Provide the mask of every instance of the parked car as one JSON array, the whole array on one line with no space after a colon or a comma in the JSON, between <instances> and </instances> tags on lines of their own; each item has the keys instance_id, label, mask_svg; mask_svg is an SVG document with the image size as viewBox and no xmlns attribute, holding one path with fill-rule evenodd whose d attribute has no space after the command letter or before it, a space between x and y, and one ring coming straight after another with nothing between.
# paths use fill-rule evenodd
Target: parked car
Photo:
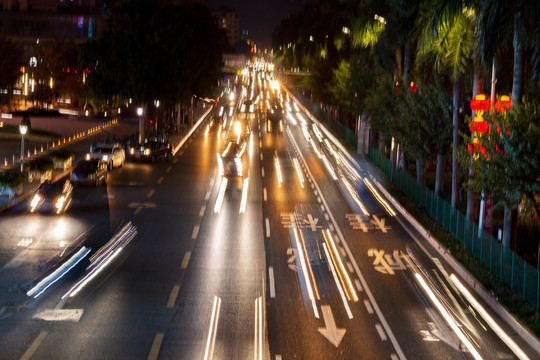
<instances>
[{"instance_id":1,"label":"parked car","mask_svg":"<svg viewBox=\"0 0 540 360\"><path fill-rule=\"evenodd\" d=\"M125 152L121 145L117 143L111 144L103 143L99 143L92 147L90 152L86 156L86 160L100 160L107 164L107 170L111 170L115 167L122 167L125 160Z\"/></svg>"},{"instance_id":2,"label":"parked car","mask_svg":"<svg viewBox=\"0 0 540 360\"><path fill-rule=\"evenodd\" d=\"M71 204L72 199L73 187L69 180L54 182L47 180L40 185L34 194L30 203L30 212L34 212L38 211L49 212L59 214L63 213L68 209Z\"/></svg>"},{"instance_id":3,"label":"parked car","mask_svg":"<svg viewBox=\"0 0 540 360\"><path fill-rule=\"evenodd\" d=\"M144 143L138 147L134 146L130 148L129 154L134 161L150 161L153 163L161 159L168 161L172 159L173 154L172 153L173 149L172 146L168 140L163 138L152 138L150 139L145 139Z\"/></svg>"},{"instance_id":4,"label":"parked car","mask_svg":"<svg viewBox=\"0 0 540 360\"><path fill-rule=\"evenodd\" d=\"M93 185L98 186L105 183L107 178L107 165L104 161L100 160L81 160L77 165L70 175L70 179L72 183L76 184L89 185Z\"/></svg>"}]
</instances>

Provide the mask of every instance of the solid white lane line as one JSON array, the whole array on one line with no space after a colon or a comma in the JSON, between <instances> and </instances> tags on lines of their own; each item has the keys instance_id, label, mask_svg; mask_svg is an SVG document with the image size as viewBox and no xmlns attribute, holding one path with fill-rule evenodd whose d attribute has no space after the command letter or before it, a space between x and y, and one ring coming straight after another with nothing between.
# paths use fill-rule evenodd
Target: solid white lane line
<instances>
[{"instance_id":1,"label":"solid white lane line","mask_svg":"<svg viewBox=\"0 0 540 360\"><path fill-rule=\"evenodd\" d=\"M266 237L270 237L270 229L269 218L267 217L265 218L266 232Z\"/></svg>"},{"instance_id":2,"label":"solid white lane line","mask_svg":"<svg viewBox=\"0 0 540 360\"><path fill-rule=\"evenodd\" d=\"M273 267L271 266L270 265L268 272L269 270L269 278L270 294L270 298L275 298L275 284Z\"/></svg>"},{"instance_id":3,"label":"solid white lane line","mask_svg":"<svg viewBox=\"0 0 540 360\"><path fill-rule=\"evenodd\" d=\"M181 265L181 269L186 269L189 263L191 255L191 251L187 251L184 256Z\"/></svg>"},{"instance_id":4,"label":"solid white lane line","mask_svg":"<svg viewBox=\"0 0 540 360\"><path fill-rule=\"evenodd\" d=\"M265 186L263 189L263 197L264 201L267 201L267 190Z\"/></svg>"},{"instance_id":5,"label":"solid white lane line","mask_svg":"<svg viewBox=\"0 0 540 360\"><path fill-rule=\"evenodd\" d=\"M150 352L147 358L147 360L157 360L162 342L164 337L164 333L158 332L155 336Z\"/></svg>"},{"instance_id":6,"label":"solid white lane line","mask_svg":"<svg viewBox=\"0 0 540 360\"><path fill-rule=\"evenodd\" d=\"M382 341L387 341L387 337L381 325L380 324L376 324L375 326L378 333Z\"/></svg>"},{"instance_id":7,"label":"solid white lane line","mask_svg":"<svg viewBox=\"0 0 540 360\"><path fill-rule=\"evenodd\" d=\"M193 229L192 235L191 237L192 239L196 239L199 231L199 225L195 225Z\"/></svg>"},{"instance_id":8,"label":"solid white lane line","mask_svg":"<svg viewBox=\"0 0 540 360\"><path fill-rule=\"evenodd\" d=\"M373 309L370 302L366 299L365 301L364 299L364 303L367 310L370 315L374 313Z\"/></svg>"},{"instance_id":9,"label":"solid white lane line","mask_svg":"<svg viewBox=\"0 0 540 360\"><path fill-rule=\"evenodd\" d=\"M33 355L43 341L47 335L49 331L41 331L37 337L23 355L20 359L21 360L30 360Z\"/></svg>"},{"instance_id":10,"label":"solid white lane line","mask_svg":"<svg viewBox=\"0 0 540 360\"><path fill-rule=\"evenodd\" d=\"M174 285L171 291L166 307L169 309L173 308L177 297L180 289L180 285Z\"/></svg>"},{"instance_id":11,"label":"solid white lane line","mask_svg":"<svg viewBox=\"0 0 540 360\"><path fill-rule=\"evenodd\" d=\"M206 209L206 205L203 205L200 210L199 215L199 217L203 217Z\"/></svg>"}]
</instances>

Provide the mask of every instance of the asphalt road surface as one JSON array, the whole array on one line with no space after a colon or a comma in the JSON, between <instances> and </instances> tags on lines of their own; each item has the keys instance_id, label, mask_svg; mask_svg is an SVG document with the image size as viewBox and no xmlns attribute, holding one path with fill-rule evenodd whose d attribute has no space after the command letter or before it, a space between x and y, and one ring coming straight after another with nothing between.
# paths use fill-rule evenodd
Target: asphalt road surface
<instances>
[{"instance_id":1,"label":"asphalt road surface","mask_svg":"<svg viewBox=\"0 0 540 360\"><path fill-rule=\"evenodd\" d=\"M230 94L226 94L169 162L127 164L111 171L104 187L76 187L72 207L61 217L27 213L23 204L0 215L0 348L4 359L401 359L512 359L518 355L500 338L451 277L450 267L426 244L413 240L420 237L379 193L365 170L354 166L303 111L298 110L285 93L271 92L262 73L254 72ZM220 177L216 157L226 143L225 130L237 120L251 123L242 177ZM275 99L284 107L282 131L269 128L267 120L268 104ZM33 292L43 278L59 269L69 259L77 259L66 273ZM539 357L496 316L494 321L532 358ZM228 114L228 125L211 119L222 111Z\"/></svg>"}]
</instances>

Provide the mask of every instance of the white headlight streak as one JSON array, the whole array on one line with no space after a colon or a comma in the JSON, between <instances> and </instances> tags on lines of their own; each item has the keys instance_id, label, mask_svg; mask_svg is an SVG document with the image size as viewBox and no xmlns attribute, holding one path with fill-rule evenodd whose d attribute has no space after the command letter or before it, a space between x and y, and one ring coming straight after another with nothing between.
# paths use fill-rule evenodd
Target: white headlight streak
<instances>
[{"instance_id":1,"label":"white headlight streak","mask_svg":"<svg viewBox=\"0 0 540 360\"><path fill-rule=\"evenodd\" d=\"M465 297L480 314L482 317L489 325L492 329L501 339L514 353L518 358L524 360L529 358L523 351L504 331L494 320L480 304L470 293L457 278L454 274L450 274L450 278L456 286Z\"/></svg>"}]
</instances>

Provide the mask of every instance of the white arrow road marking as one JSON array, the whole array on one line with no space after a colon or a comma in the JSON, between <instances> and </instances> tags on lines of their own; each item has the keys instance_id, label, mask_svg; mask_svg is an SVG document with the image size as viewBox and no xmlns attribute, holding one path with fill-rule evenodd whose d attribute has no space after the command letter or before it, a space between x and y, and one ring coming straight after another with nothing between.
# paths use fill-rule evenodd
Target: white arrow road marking
<instances>
[{"instance_id":1,"label":"white arrow road marking","mask_svg":"<svg viewBox=\"0 0 540 360\"><path fill-rule=\"evenodd\" d=\"M337 348L343 337L345 335L346 329L341 328L337 328L333 316L330 305L322 305L321 308L325 324L325 328L318 328L318 331L324 336Z\"/></svg>"},{"instance_id":2,"label":"white arrow road marking","mask_svg":"<svg viewBox=\"0 0 540 360\"><path fill-rule=\"evenodd\" d=\"M78 322L82 316L84 311L83 309L47 309L38 313L33 316L34 319L40 319L46 321L69 321Z\"/></svg>"}]
</instances>

